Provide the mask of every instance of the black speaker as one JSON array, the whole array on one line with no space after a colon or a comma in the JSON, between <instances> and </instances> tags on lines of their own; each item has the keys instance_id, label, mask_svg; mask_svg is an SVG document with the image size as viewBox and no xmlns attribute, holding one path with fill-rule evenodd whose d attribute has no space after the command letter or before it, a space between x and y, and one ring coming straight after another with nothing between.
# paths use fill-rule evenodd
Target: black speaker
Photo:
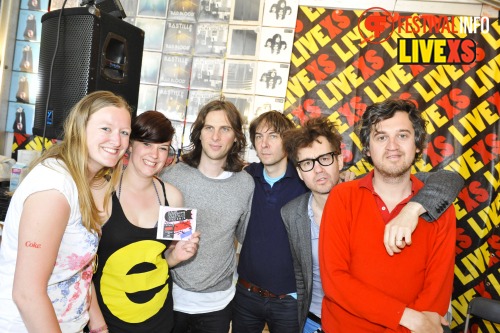
<instances>
[{"instance_id":1,"label":"black speaker","mask_svg":"<svg viewBox=\"0 0 500 333\"><path fill-rule=\"evenodd\" d=\"M124 97L132 107L135 115L137 109L144 38L144 31L124 21L93 7L63 8L59 26L60 9L42 15L42 29L39 65L39 89L36 100L33 133L36 135L60 139L64 136L63 129L64 121L73 106L82 98L92 92L99 90L108 90ZM57 46L57 52L52 70L51 89L47 109L46 107L49 91L49 85L52 60Z\"/></svg>"}]
</instances>

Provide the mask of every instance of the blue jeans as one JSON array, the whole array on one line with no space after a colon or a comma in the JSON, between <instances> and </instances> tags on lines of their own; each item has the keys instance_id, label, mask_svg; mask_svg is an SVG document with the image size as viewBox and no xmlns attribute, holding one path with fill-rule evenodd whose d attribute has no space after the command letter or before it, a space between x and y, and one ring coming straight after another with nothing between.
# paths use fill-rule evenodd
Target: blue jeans
<instances>
[{"instance_id":1,"label":"blue jeans","mask_svg":"<svg viewBox=\"0 0 500 333\"><path fill-rule=\"evenodd\" d=\"M229 332L231 319L232 319L232 301L222 310L213 312L197 314L190 314L174 311L174 328L172 333L224 333Z\"/></svg>"},{"instance_id":2,"label":"blue jeans","mask_svg":"<svg viewBox=\"0 0 500 333\"><path fill-rule=\"evenodd\" d=\"M249 291L240 285L236 285L236 294L234 300L232 330L233 333L262 333L266 322L271 333L292 333L299 332L298 319L298 309L297 300L290 296L280 299L276 298L264 297Z\"/></svg>"}]
</instances>

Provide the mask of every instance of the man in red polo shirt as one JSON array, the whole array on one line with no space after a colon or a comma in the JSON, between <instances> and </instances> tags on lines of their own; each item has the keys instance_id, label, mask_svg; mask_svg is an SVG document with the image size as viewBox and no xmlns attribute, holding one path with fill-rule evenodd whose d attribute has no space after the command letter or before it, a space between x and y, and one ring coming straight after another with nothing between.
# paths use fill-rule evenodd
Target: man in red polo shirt
<instances>
[{"instance_id":1,"label":"man in red polo shirt","mask_svg":"<svg viewBox=\"0 0 500 333\"><path fill-rule=\"evenodd\" d=\"M327 332L369 333L374 332L407 332L426 333L443 332L442 324L446 323L443 318L448 308L452 290L456 232L455 213L452 205L433 223L420 223L412 236L412 245L397 255L390 256L379 240L383 236L385 226L424 185L411 174L411 166L421 155L426 140L425 121L412 102L400 100L389 100L369 106L363 115L360 134L364 158L374 166L374 170L362 179L340 184L333 188L325 206L321 222L319 248L320 270L325 296L322 309L322 329ZM398 239L396 244L402 245L405 239Z\"/></svg>"}]
</instances>

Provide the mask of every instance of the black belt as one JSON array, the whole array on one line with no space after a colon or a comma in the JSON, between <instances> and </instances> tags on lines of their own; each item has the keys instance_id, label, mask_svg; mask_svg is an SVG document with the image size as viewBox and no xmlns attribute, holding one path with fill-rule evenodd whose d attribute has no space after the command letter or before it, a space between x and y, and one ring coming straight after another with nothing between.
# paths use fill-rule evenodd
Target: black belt
<instances>
[{"instance_id":1,"label":"black belt","mask_svg":"<svg viewBox=\"0 0 500 333\"><path fill-rule=\"evenodd\" d=\"M238 278L238 283L242 286L249 291L257 294L263 297L268 298L276 298L281 299L285 298L288 294L277 295L273 293L268 290L263 289L241 278Z\"/></svg>"},{"instance_id":2,"label":"black belt","mask_svg":"<svg viewBox=\"0 0 500 333\"><path fill-rule=\"evenodd\" d=\"M311 320L320 325L321 325L321 318L317 316L313 313L312 312L308 312L307 318L311 319Z\"/></svg>"}]
</instances>

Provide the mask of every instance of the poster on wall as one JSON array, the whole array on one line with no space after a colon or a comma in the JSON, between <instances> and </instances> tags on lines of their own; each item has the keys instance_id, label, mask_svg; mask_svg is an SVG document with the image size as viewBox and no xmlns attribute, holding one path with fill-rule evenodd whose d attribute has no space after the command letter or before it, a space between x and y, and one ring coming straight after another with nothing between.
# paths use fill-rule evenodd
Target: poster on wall
<instances>
[{"instance_id":1,"label":"poster on wall","mask_svg":"<svg viewBox=\"0 0 500 333\"><path fill-rule=\"evenodd\" d=\"M362 159L356 127L367 106L392 98L410 99L416 103L427 121L428 138L422 160L414 165L412 172L445 169L461 174L466 183L454 204L457 219L453 295L451 300L452 316L451 328L453 332L462 332L468 305L471 299L478 296L500 299L500 278L498 211L500 171L499 167L500 153L498 149L500 128L499 53L500 26L497 18L489 18L488 32L472 31L465 34L458 32L459 18L421 13L397 13L408 19L392 28L390 24L380 26L378 41L367 18L362 12L321 8L300 7L291 62L284 112L298 124L319 116L327 116L335 122L344 139L343 146L344 166L358 175L371 171L371 165ZM471 62L459 48L450 58L444 54L425 51L420 46L427 47L438 40L442 42L475 45L475 52L468 53L476 58ZM422 20L436 17L433 30L417 31ZM478 321L475 325L483 332L495 332L499 329ZM446 21L446 28L436 26Z\"/></svg>"}]
</instances>

